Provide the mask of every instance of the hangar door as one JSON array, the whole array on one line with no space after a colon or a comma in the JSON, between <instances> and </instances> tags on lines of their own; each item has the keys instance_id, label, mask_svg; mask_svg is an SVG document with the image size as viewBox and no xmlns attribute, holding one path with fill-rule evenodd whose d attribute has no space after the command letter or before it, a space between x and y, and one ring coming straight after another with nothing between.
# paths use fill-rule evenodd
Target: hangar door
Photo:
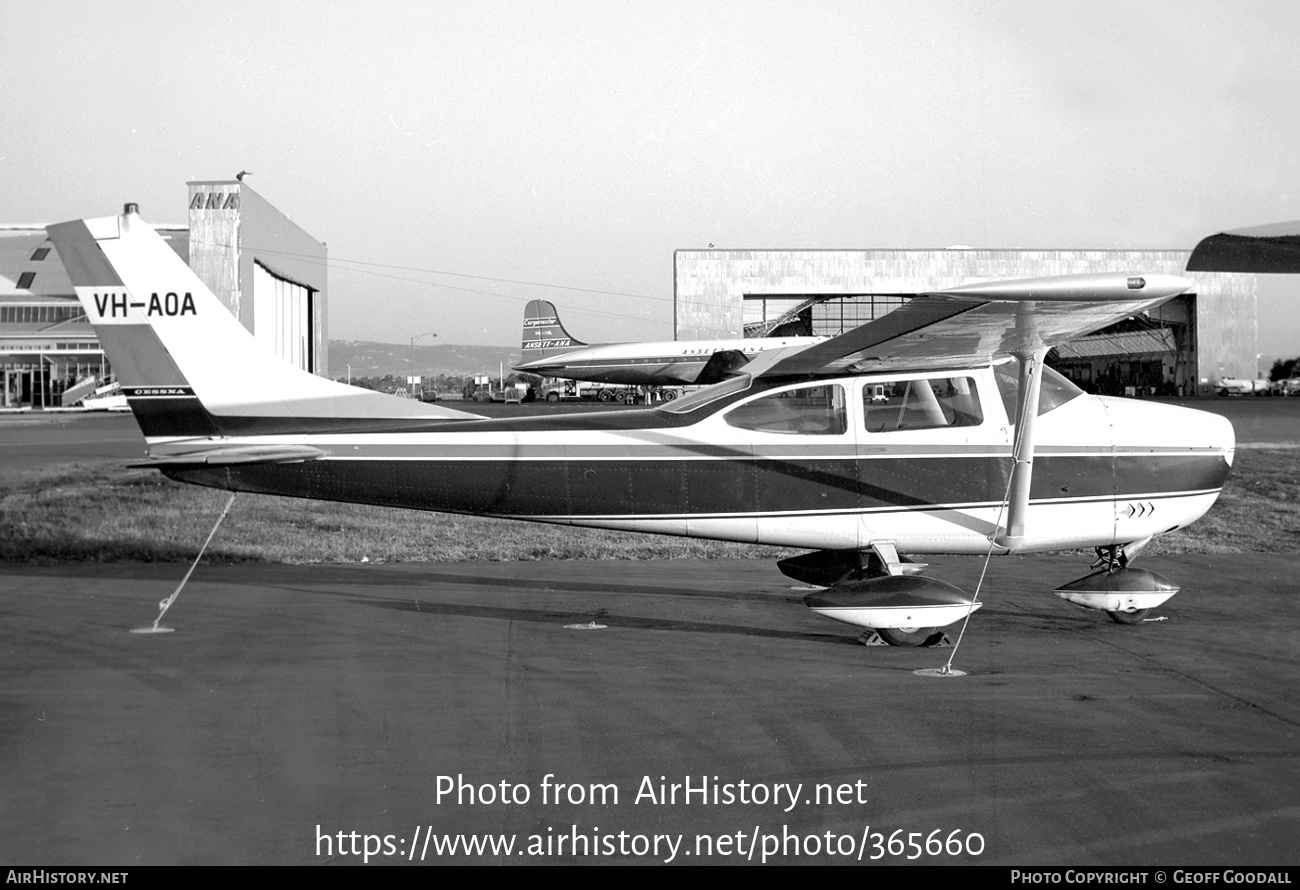
<instances>
[{"instance_id":1,"label":"hangar door","mask_svg":"<svg viewBox=\"0 0 1300 890\"><path fill-rule=\"evenodd\" d=\"M253 299L254 307L253 328L254 336L265 344L276 354L298 368L314 373L314 334L313 289L279 276L259 263L254 262Z\"/></svg>"},{"instance_id":2,"label":"hangar door","mask_svg":"<svg viewBox=\"0 0 1300 890\"><path fill-rule=\"evenodd\" d=\"M807 294L795 295L745 294L743 298L744 337L821 336L835 336L881 317L909 302L910 295L892 294L867 294L853 295Z\"/></svg>"}]
</instances>

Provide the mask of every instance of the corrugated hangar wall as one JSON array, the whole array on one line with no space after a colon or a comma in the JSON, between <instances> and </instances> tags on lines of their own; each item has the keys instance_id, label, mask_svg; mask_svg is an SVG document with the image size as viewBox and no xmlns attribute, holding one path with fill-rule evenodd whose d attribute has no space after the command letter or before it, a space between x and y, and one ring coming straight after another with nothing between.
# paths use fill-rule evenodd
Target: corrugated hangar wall
<instances>
[{"instance_id":1,"label":"corrugated hangar wall","mask_svg":"<svg viewBox=\"0 0 1300 890\"><path fill-rule=\"evenodd\" d=\"M317 374L328 376L327 249L248 186L237 180L187 182L189 190L189 265L235 315L258 338L291 363Z\"/></svg>"},{"instance_id":2,"label":"corrugated hangar wall","mask_svg":"<svg viewBox=\"0 0 1300 890\"><path fill-rule=\"evenodd\" d=\"M1256 373L1257 314L1257 280L1255 274L1225 273L1185 273L1189 250L1024 250L1002 249L845 250L682 250L674 251L675 338L703 339L741 336L745 325L745 301L765 296L866 295L909 295L934 291L980 280L1012 279L1109 272L1181 274L1195 282L1194 344L1196 368L1189 376L1200 382L1196 392L1206 395L1221 376L1254 378Z\"/></svg>"}]
</instances>

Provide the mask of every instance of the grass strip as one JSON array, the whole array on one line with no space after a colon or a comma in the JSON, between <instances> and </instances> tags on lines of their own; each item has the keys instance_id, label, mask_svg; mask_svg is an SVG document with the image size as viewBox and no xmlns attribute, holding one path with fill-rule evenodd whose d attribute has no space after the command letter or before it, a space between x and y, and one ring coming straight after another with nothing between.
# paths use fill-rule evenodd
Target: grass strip
<instances>
[{"instance_id":1,"label":"grass strip","mask_svg":"<svg viewBox=\"0 0 1300 890\"><path fill-rule=\"evenodd\" d=\"M777 558L795 550L664 536L626 533L258 495L241 495L209 550L209 562L306 563L568 559ZM224 505L225 492L174 482L154 471L129 470L119 464L60 464L27 473L6 473L0 480L0 561L45 564L71 562L185 562L191 559ZM1238 450L1232 478L1208 515L1191 526L1157 538L1146 553L1199 553L1300 552L1300 448Z\"/></svg>"}]
</instances>

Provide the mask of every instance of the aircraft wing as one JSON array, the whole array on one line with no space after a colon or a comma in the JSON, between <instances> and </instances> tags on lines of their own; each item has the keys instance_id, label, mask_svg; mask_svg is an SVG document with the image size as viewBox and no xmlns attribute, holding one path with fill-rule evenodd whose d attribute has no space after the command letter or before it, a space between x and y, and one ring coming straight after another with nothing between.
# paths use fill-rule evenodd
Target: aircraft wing
<instances>
[{"instance_id":1,"label":"aircraft wing","mask_svg":"<svg viewBox=\"0 0 1300 890\"><path fill-rule=\"evenodd\" d=\"M1300 273L1300 220L1238 230L1211 235L1201 240L1193 251L1187 266L1187 271L1270 273Z\"/></svg>"},{"instance_id":2,"label":"aircraft wing","mask_svg":"<svg viewBox=\"0 0 1300 890\"><path fill-rule=\"evenodd\" d=\"M1188 290L1192 285L1187 279L1167 274L1131 275L1104 274L979 283L921 295L888 315L818 344L759 355L743 370L755 376L836 375L881 370L903 370L966 366L988 362L998 356L1030 352L1059 345L1151 308Z\"/></svg>"}]
</instances>

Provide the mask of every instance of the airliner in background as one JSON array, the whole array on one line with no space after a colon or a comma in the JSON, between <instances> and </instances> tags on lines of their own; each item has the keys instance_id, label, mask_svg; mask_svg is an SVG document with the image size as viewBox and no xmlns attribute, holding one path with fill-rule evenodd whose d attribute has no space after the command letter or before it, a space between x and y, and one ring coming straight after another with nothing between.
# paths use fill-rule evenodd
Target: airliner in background
<instances>
[{"instance_id":1,"label":"airliner in background","mask_svg":"<svg viewBox=\"0 0 1300 890\"><path fill-rule=\"evenodd\" d=\"M550 377L651 388L716 383L732 375L761 352L791 347L812 345L824 341L828 337L778 337L667 341L590 345L571 336L564 328L553 303L534 299L526 305L523 323L521 363L514 370Z\"/></svg>"}]
</instances>

